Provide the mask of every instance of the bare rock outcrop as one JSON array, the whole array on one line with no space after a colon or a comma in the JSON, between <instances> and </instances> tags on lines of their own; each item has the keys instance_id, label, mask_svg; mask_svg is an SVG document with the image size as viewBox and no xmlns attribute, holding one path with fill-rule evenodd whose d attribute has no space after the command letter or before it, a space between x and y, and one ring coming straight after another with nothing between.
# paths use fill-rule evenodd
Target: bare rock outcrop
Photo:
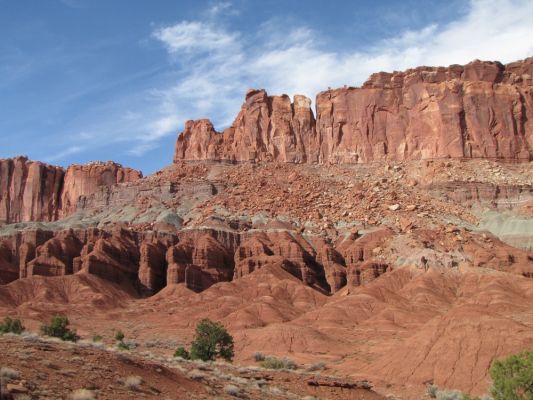
<instances>
[{"instance_id":1,"label":"bare rock outcrop","mask_svg":"<svg viewBox=\"0 0 533 400\"><path fill-rule=\"evenodd\" d=\"M533 57L505 66L497 62L474 61L464 66L454 65L447 67L421 67L401 72L375 74L360 88L342 88L318 93L316 100L316 122L310 107L311 101L303 96L295 96L292 104L288 96L268 96L264 90L250 90L241 109L232 126L221 133L217 133L209 120L189 121L177 141L174 160L209 160L239 162L246 161L260 162L269 161L300 163L361 163L383 160L403 160L445 158L483 158L529 160L533 158L533 73Z\"/></svg>"},{"instance_id":2,"label":"bare rock outcrop","mask_svg":"<svg viewBox=\"0 0 533 400\"><path fill-rule=\"evenodd\" d=\"M131 182L141 178L142 174L138 171L133 169L124 167L119 164L112 162L94 162L84 165L72 165L68 167L64 179L63 189L61 195L61 209L60 216L66 216L76 211L78 202L86 196L94 193L102 187L111 187L117 184L127 182Z\"/></svg>"},{"instance_id":3,"label":"bare rock outcrop","mask_svg":"<svg viewBox=\"0 0 533 400\"><path fill-rule=\"evenodd\" d=\"M109 188L119 183L135 181L143 176L140 172L113 162L95 162L84 165L72 165L66 171L62 168L31 160L21 156L11 159L0 159L0 224L34 221L54 221L71 214L76 210L79 201L105 187Z\"/></svg>"},{"instance_id":4,"label":"bare rock outcrop","mask_svg":"<svg viewBox=\"0 0 533 400\"><path fill-rule=\"evenodd\" d=\"M240 112L231 127L225 130L223 135L218 134L209 120L187 121L183 134L179 136L175 152L174 160L204 160L247 161L278 161L298 163L307 161L308 155L308 149L313 148L315 140L310 141L314 135L315 120L311 108L311 100L303 96L296 95L293 103L287 95L277 96L268 96L265 90L250 90L246 95L245 101Z\"/></svg>"},{"instance_id":5,"label":"bare rock outcrop","mask_svg":"<svg viewBox=\"0 0 533 400\"><path fill-rule=\"evenodd\" d=\"M18 157L11 159L0 159L0 223L8 223L26 221L52 221L57 219L59 214L61 192L63 184L64 172L62 168L28 160L26 157Z\"/></svg>"}]
</instances>

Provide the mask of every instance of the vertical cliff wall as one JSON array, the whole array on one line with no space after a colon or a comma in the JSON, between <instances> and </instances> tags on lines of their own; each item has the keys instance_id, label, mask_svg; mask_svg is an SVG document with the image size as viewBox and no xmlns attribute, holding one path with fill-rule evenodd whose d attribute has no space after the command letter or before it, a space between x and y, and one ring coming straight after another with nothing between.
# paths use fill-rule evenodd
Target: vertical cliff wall
<instances>
[{"instance_id":1,"label":"vertical cliff wall","mask_svg":"<svg viewBox=\"0 0 533 400\"><path fill-rule=\"evenodd\" d=\"M109 187L118 183L132 181L140 178L142 174L138 171L123 167L118 164L110 162L104 163L93 163L86 165L72 165L65 172L63 168L29 160L25 157L17 157L12 159L0 159L0 223L11 223L31 221L53 221L70 214L75 211L77 202L80 197L90 195L103 186Z\"/></svg>"},{"instance_id":2,"label":"vertical cliff wall","mask_svg":"<svg viewBox=\"0 0 533 400\"><path fill-rule=\"evenodd\" d=\"M0 160L0 221L5 223L25 221L51 221L57 219L59 210L61 192L63 185L64 172L62 168L31 161L24 157Z\"/></svg>"},{"instance_id":3,"label":"vertical cliff wall","mask_svg":"<svg viewBox=\"0 0 533 400\"><path fill-rule=\"evenodd\" d=\"M252 90L248 92L244 103L232 126L221 133L216 132L209 120L189 121L176 143L175 161L188 160L265 161L324 163L356 163L383 160L398 160L444 158L483 158L529 160L533 158L533 57L506 65L495 62L475 61L464 66L454 65L447 67L421 67L401 72L375 74L360 88L342 88L318 93L316 100L316 122L310 106L312 101L303 96L295 96L292 103L287 95L269 97L264 90Z\"/></svg>"}]
</instances>

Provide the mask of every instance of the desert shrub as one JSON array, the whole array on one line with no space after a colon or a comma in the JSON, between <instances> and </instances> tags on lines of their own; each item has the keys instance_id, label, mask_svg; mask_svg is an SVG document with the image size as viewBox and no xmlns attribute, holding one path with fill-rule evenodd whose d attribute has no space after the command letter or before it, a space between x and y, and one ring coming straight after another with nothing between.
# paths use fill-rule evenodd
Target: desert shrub
<instances>
[{"instance_id":1,"label":"desert shrub","mask_svg":"<svg viewBox=\"0 0 533 400\"><path fill-rule=\"evenodd\" d=\"M510 356L504 360L500 361L494 361L490 369L490 373L493 383L491 392L495 400L533 400L533 351L525 351L518 354Z\"/></svg>"},{"instance_id":2,"label":"desert shrub","mask_svg":"<svg viewBox=\"0 0 533 400\"><path fill-rule=\"evenodd\" d=\"M325 363L323 362L318 362L307 367L307 371L311 372L318 371L323 371L326 367Z\"/></svg>"},{"instance_id":3,"label":"desert shrub","mask_svg":"<svg viewBox=\"0 0 533 400\"><path fill-rule=\"evenodd\" d=\"M175 352L174 355L174 357L180 357L186 360L188 360L190 359L190 355L188 351L183 347L178 347Z\"/></svg>"},{"instance_id":4,"label":"desert shrub","mask_svg":"<svg viewBox=\"0 0 533 400\"><path fill-rule=\"evenodd\" d=\"M1 368L0 369L0 376L1 378L10 379L18 379L20 375L21 374L17 371L11 368L7 367L3 367Z\"/></svg>"},{"instance_id":5,"label":"desert shrub","mask_svg":"<svg viewBox=\"0 0 533 400\"><path fill-rule=\"evenodd\" d=\"M240 389L236 386L229 384L224 387L224 392L229 395L231 396L238 397L240 394Z\"/></svg>"},{"instance_id":6,"label":"desert shrub","mask_svg":"<svg viewBox=\"0 0 533 400\"><path fill-rule=\"evenodd\" d=\"M123 332L120 330L118 331L117 331L115 335L115 339L120 342L124 340L125 336Z\"/></svg>"},{"instance_id":7,"label":"desert shrub","mask_svg":"<svg viewBox=\"0 0 533 400\"><path fill-rule=\"evenodd\" d=\"M12 319L9 317L5 317L2 323L0 323L0 333L9 333L20 334L24 331L24 327L19 319Z\"/></svg>"},{"instance_id":8,"label":"desert shrub","mask_svg":"<svg viewBox=\"0 0 533 400\"><path fill-rule=\"evenodd\" d=\"M99 335L94 335L92 339L93 342L101 342L103 339L103 337Z\"/></svg>"},{"instance_id":9,"label":"desert shrub","mask_svg":"<svg viewBox=\"0 0 533 400\"><path fill-rule=\"evenodd\" d=\"M437 390L436 395L436 399L439 400L465 400L465 397L461 391L455 390Z\"/></svg>"},{"instance_id":10,"label":"desert shrub","mask_svg":"<svg viewBox=\"0 0 533 400\"><path fill-rule=\"evenodd\" d=\"M268 369L296 369L296 364L291 360L287 358L266 357L264 361L261 364L262 367Z\"/></svg>"},{"instance_id":11,"label":"desert shrub","mask_svg":"<svg viewBox=\"0 0 533 400\"><path fill-rule=\"evenodd\" d=\"M138 343L134 340L124 340L123 343L127 345L130 350L136 349L138 347Z\"/></svg>"},{"instance_id":12,"label":"desert shrub","mask_svg":"<svg viewBox=\"0 0 533 400\"><path fill-rule=\"evenodd\" d=\"M129 376L125 379L124 384L128 389L133 390L139 390L142 383L142 378L138 376Z\"/></svg>"},{"instance_id":13,"label":"desert shrub","mask_svg":"<svg viewBox=\"0 0 533 400\"><path fill-rule=\"evenodd\" d=\"M54 316L48 325L43 325L41 328L41 333L46 336L55 337L59 338L64 341L70 341L75 342L79 340L80 338L75 331L68 328L69 322L68 318L64 316Z\"/></svg>"},{"instance_id":14,"label":"desert shrub","mask_svg":"<svg viewBox=\"0 0 533 400\"><path fill-rule=\"evenodd\" d=\"M254 359L256 362L260 362L265 360L265 355L263 353L259 352L255 352L254 355Z\"/></svg>"},{"instance_id":15,"label":"desert shrub","mask_svg":"<svg viewBox=\"0 0 533 400\"><path fill-rule=\"evenodd\" d=\"M439 387L433 384L428 384L426 387L426 391L427 395L431 398L436 398L436 395L439 389L437 388Z\"/></svg>"},{"instance_id":16,"label":"desert shrub","mask_svg":"<svg viewBox=\"0 0 533 400\"><path fill-rule=\"evenodd\" d=\"M193 369L187 373L187 377L194 380L201 380L206 378L207 376L205 373L197 369Z\"/></svg>"},{"instance_id":17,"label":"desert shrub","mask_svg":"<svg viewBox=\"0 0 533 400\"><path fill-rule=\"evenodd\" d=\"M90 390L84 389L79 389L75 391L70 395L70 399L73 400L93 400L96 398L94 392Z\"/></svg>"},{"instance_id":18,"label":"desert shrub","mask_svg":"<svg viewBox=\"0 0 533 400\"><path fill-rule=\"evenodd\" d=\"M199 359L205 361L213 361L218 358L222 358L228 361L232 361L234 354L234 345L233 338L226 330L223 325L208 319L204 319L198 323L196 328L195 337L191 347L190 355L192 359Z\"/></svg>"},{"instance_id":19,"label":"desert shrub","mask_svg":"<svg viewBox=\"0 0 533 400\"><path fill-rule=\"evenodd\" d=\"M130 350L130 346L126 343L123 341L119 341L117 344L117 349L122 351L126 351Z\"/></svg>"}]
</instances>

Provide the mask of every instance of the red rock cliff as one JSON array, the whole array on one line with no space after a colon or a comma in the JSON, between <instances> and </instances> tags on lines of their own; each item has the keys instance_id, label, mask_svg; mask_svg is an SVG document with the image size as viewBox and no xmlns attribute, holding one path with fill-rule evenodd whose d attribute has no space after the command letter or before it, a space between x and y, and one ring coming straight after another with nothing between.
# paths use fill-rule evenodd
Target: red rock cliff
<instances>
[{"instance_id":1,"label":"red rock cliff","mask_svg":"<svg viewBox=\"0 0 533 400\"><path fill-rule=\"evenodd\" d=\"M110 187L119 183L135 181L143 176L139 171L129 168L122 167L121 165L113 162L94 162L84 165L73 165L69 166L66 172L64 180L64 185L61 197L61 216L68 215L75 211L77 203L80 197L89 195L97 191L97 189L103 186Z\"/></svg>"},{"instance_id":2,"label":"red rock cliff","mask_svg":"<svg viewBox=\"0 0 533 400\"><path fill-rule=\"evenodd\" d=\"M454 65L447 67L421 67L401 72L375 74L360 88L344 88L318 93L316 100L316 122L310 107L310 100L303 96L295 96L292 104L288 96L268 96L264 90L252 90L247 93L245 102L233 125L220 135L208 120L188 121L182 134L178 137L174 160L204 160L356 163L383 160L425 159L446 157L461 158L492 158L526 160L533 158L533 57L504 66L496 62L475 61L464 66Z\"/></svg>"},{"instance_id":3,"label":"red rock cliff","mask_svg":"<svg viewBox=\"0 0 533 400\"><path fill-rule=\"evenodd\" d=\"M13 159L0 159L0 221L5 223L36 220L41 221L51 221L57 219L59 208L61 191L63 183L64 172L62 168L31 161L24 157L17 157Z\"/></svg>"},{"instance_id":4,"label":"red rock cliff","mask_svg":"<svg viewBox=\"0 0 533 400\"><path fill-rule=\"evenodd\" d=\"M316 142L315 127L315 120L310 107L312 101L304 96L295 96L292 104L288 95L278 96L268 96L265 90L250 90L246 95L245 101L240 112L231 127L225 130L222 135L217 133L209 120L188 121L185 126L185 130L178 138L174 160L219 160L242 161L269 161L276 160L286 162L306 162Z\"/></svg>"},{"instance_id":5,"label":"red rock cliff","mask_svg":"<svg viewBox=\"0 0 533 400\"><path fill-rule=\"evenodd\" d=\"M66 172L63 168L29 160L25 157L17 157L12 159L0 159L0 223L11 223L31 221L54 221L75 211L77 202L80 197L94 193L98 188L105 186L109 187L118 183L136 180L141 177L141 173L112 162L102 163L92 163L84 166L76 165L70 166Z\"/></svg>"}]
</instances>

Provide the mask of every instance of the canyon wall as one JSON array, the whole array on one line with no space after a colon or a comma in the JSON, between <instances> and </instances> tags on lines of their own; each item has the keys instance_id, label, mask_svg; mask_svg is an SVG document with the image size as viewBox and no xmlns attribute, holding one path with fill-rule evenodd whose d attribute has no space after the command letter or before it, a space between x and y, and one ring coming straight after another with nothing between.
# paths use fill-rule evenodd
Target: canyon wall
<instances>
[{"instance_id":1,"label":"canyon wall","mask_svg":"<svg viewBox=\"0 0 533 400\"><path fill-rule=\"evenodd\" d=\"M212 160L237 162L250 161L258 162L267 161L302 163L362 163L383 160L400 160L446 158L482 158L524 160L533 160L533 56L525 60L503 65L497 62L475 61L464 66L454 65L447 67L421 67L403 72L373 74L361 88L346 87L319 93L316 98L316 121L312 111L310 99L296 94L292 103L287 95L269 97L264 90L250 90L238 115L230 128L218 134L209 120L188 121L184 130L177 139L174 161Z\"/></svg>"},{"instance_id":2,"label":"canyon wall","mask_svg":"<svg viewBox=\"0 0 533 400\"><path fill-rule=\"evenodd\" d=\"M85 165L70 165L66 171L63 168L29 160L25 157L18 157L11 159L0 159L0 223L12 223L32 221L53 221L68 215L75 211L77 203L80 198L92 194L102 187L110 187L116 184L135 180L141 177L141 173L112 162L103 163L99 162Z\"/></svg>"}]
</instances>

